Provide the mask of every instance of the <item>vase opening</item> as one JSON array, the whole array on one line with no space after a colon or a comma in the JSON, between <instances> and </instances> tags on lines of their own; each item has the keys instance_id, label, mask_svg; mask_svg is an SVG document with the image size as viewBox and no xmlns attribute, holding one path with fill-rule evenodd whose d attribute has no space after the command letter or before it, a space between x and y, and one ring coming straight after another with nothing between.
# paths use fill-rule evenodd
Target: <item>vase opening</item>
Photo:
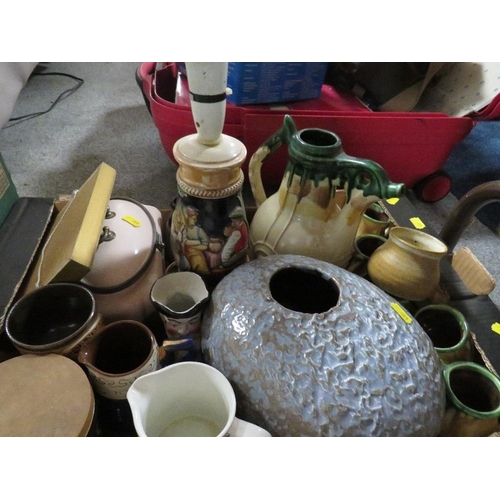
<instances>
[{"instance_id":1,"label":"vase opening","mask_svg":"<svg viewBox=\"0 0 500 500\"><path fill-rule=\"evenodd\" d=\"M335 146L339 141L337 137L330 132L319 129L307 129L300 132L300 137L304 143L314 146L327 147Z\"/></svg>"},{"instance_id":2,"label":"vase opening","mask_svg":"<svg viewBox=\"0 0 500 500\"><path fill-rule=\"evenodd\" d=\"M453 314L447 311L437 310L427 310L418 315L418 321L430 338L435 348L450 348L455 346L460 343L463 337L463 332L459 322Z\"/></svg>"},{"instance_id":3,"label":"vase opening","mask_svg":"<svg viewBox=\"0 0 500 500\"><path fill-rule=\"evenodd\" d=\"M446 254L447 250L447 246L437 238L429 234L420 232L419 230L415 230L411 228L399 227L395 227L390 230L389 236L392 236L404 244L414 248L414 249L423 251L429 256L433 255L439 257Z\"/></svg>"},{"instance_id":4,"label":"vase opening","mask_svg":"<svg viewBox=\"0 0 500 500\"><path fill-rule=\"evenodd\" d=\"M478 371L466 369L456 369L450 372L450 388L454 395L461 403L469 408L478 412L489 412L497 410L500 406L500 394L494 382L486 376Z\"/></svg>"},{"instance_id":5,"label":"vase opening","mask_svg":"<svg viewBox=\"0 0 500 500\"><path fill-rule=\"evenodd\" d=\"M297 267L287 267L276 272L270 279L270 291L273 298L280 304L288 309L298 312L312 314L325 312L337 305L340 293L338 285L333 280L329 279L319 272L312 269Z\"/></svg>"}]
</instances>

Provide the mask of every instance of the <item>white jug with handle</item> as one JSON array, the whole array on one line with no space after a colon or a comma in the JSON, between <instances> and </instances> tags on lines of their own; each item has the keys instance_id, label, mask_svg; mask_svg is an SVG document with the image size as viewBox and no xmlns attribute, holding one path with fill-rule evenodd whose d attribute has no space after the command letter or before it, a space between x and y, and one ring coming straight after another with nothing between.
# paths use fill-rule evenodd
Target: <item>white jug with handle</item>
<instances>
[{"instance_id":1,"label":"white jug with handle","mask_svg":"<svg viewBox=\"0 0 500 500\"><path fill-rule=\"evenodd\" d=\"M127 396L132 412L134 426L139 437L271 437L270 433L251 423L236 418L236 398L230 383L222 373L208 364L197 362L180 362L143 376L137 379L128 390Z\"/></svg>"}]
</instances>

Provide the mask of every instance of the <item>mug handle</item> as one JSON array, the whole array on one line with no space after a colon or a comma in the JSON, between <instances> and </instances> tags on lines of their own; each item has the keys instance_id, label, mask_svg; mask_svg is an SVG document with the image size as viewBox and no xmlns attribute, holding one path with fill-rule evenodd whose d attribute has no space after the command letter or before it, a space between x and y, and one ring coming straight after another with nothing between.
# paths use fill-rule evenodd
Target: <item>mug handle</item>
<instances>
[{"instance_id":1,"label":"mug handle","mask_svg":"<svg viewBox=\"0 0 500 500\"><path fill-rule=\"evenodd\" d=\"M229 429L226 435L228 437L272 437L269 432L256 425L242 420L235 417L232 424Z\"/></svg>"},{"instance_id":2,"label":"mug handle","mask_svg":"<svg viewBox=\"0 0 500 500\"><path fill-rule=\"evenodd\" d=\"M165 340L161 345L157 347L158 351L159 361L161 362L169 353L181 350L190 350L195 348L195 344L194 340L190 337L178 339L172 340Z\"/></svg>"}]
</instances>

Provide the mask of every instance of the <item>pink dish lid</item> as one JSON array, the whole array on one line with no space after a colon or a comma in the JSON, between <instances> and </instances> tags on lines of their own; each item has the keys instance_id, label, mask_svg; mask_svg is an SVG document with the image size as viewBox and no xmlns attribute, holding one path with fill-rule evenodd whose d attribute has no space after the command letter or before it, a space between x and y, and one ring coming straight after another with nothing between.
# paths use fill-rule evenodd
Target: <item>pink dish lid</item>
<instances>
[{"instance_id":1,"label":"pink dish lid","mask_svg":"<svg viewBox=\"0 0 500 500\"><path fill-rule=\"evenodd\" d=\"M152 216L146 207L136 201L124 198L114 198L110 200L108 211L104 220L102 232L91 269L81 281L93 291L99 293L112 293L124 289L138 279L148 267L155 252L161 242Z\"/></svg>"}]
</instances>

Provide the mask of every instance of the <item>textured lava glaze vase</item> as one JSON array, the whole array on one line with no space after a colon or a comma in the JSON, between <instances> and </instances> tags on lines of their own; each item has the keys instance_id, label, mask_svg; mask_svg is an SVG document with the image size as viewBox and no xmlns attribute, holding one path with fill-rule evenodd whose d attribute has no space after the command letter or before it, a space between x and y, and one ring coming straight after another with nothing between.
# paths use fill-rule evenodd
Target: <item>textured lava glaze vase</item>
<instances>
[{"instance_id":1,"label":"textured lava glaze vase","mask_svg":"<svg viewBox=\"0 0 500 500\"><path fill-rule=\"evenodd\" d=\"M445 409L445 389L441 363L429 338L416 320L379 288L358 276L333 264L308 257L289 255L274 255L259 258L235 269L220 282L214 290L202 324L202 348L205 361L220 370L231 382L237 395L239 416L267 429L275 436L433 436L439 433Z\"/></svg>"}]
</instances>

